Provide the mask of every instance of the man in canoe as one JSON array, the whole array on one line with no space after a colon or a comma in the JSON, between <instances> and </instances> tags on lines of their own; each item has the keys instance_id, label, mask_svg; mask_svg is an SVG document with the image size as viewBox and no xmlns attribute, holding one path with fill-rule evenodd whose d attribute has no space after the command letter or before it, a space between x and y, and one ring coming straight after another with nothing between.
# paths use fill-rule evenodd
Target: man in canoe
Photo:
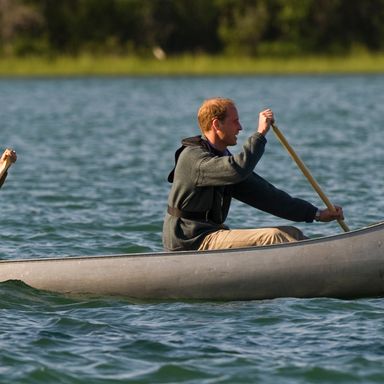
<instances>
[{"instance_id":1,"label":"man in canoe","mask_svg":"<svg viewBox=\"0 0 384 384\"><path fill-rule=\"evenodd\" d=\"M7 170L12 163L16 162L17 158L16 152L14 150L10 149L6 149L3 153L0 159L0 188L3 184L7 176Z\"/></svg>"},{"instance_id":2,"label":"man in canoe","mask_svg":"<svg viewBox=\"0 0 384 384\"><path fill-rule=\"evenodd\" d=\"M175 152L175 167L167 178L172 185L169 195L167 212L165 217L163 231L163 242L165 249L170 251L191 250L226 249L298 241L306 238L298 228L291 226L283 226L268 228L244 229L229 229L224 223L227 216L232 198L278 217L297 222L330 221L343 218L342 207L335 207L335 211L321 209L302 199L292 197L284 191L278 189L253 171L263 154L266 143L266 136L275 117L270 108L259 113L258 129L248 138L239 154L232 155L227 148L237 144L237 136L242 129L235 104L232 100L224 98L215 98L204 101L198 112L198 121L202 135L182 140L182 146Z\"/></svg>"}]
</instances>

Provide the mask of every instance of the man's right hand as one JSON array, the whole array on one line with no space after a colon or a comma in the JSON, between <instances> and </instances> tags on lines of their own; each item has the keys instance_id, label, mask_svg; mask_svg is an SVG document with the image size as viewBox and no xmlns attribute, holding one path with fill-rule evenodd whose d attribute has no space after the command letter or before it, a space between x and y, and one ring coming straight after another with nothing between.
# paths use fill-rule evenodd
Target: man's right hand
<instances>
[{"instance_id":1,"label":"man's right hand","mask_svg":"<svg viewBox=\"0 0 384 384\"><path fill-rule=\"evenodd\" d=\"M7 148L3 153L0 159L0 162L4 162L8 160L12 163L16 162L17 158L16 152L14 150Z\"/></svg>"},{"instance_id":2,"label":"man's right hand","mask_svg":"<svg viewBox=\"0 0 384 384\"><path fill-rule=\"evenodd\" d=\"M261 134L265 136L268 132L272 123L274 123L274 115L272 110L271 109L267 109L259 113L259 117L258 132Z\"/></svg>"}]
</instances>

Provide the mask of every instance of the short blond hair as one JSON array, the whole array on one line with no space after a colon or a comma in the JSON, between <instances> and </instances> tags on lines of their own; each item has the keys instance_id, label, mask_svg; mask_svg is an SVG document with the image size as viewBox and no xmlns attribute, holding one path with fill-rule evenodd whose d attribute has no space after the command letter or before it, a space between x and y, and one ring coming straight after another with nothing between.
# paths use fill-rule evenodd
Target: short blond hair
<instances>
[{"instance_id":1,"label":"short blond hair","mask_svg":"<svg viewBox=\"0 0 384 384\"><path fill-rule=\"evenodd\" d=\"M228 108L235 105L234 101L228 98L215 97L205 100L201 106L198 111L198 121L200 129L203 133L208 132L211 128L212 122L215 118L221 121L224 120L227 115Z\"/></svg>"}]
</instances>

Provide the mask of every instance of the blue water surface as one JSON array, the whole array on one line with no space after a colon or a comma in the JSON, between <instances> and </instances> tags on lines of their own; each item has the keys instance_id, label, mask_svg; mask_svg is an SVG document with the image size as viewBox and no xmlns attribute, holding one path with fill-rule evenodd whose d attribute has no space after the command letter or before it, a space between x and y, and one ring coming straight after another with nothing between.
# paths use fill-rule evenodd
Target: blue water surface
<instances>
[{"instance_id":1,"label":"blue water surface","mask_svg":"<svg viewBox=\"0 0 384 384\"><path fill-rule=\"evenodd\" d=\"M87 255L105 255L162 250L161 232L169 185L165 179L173 165L174 152L182 138L198 134L196 112L203 99L214 96L231 97L236 101L244 129L233 152L240 151L243 140L256 128L259 111L269 106L275 111L277 124L332 201L343 206L347 223L352 230L383 220L384 204L383 193L384 137L382 131L384 111L384 75L359 76L294 76L236 77L0 79L1 147L15 147L19 157L1 191L1 259L16 259ZM71 297L38 291L18 282L0 283L0 382L40 383L336 383L384 382L384 359L383 298L344 301L333 299L284 299L242 302L143 302L114 298ZM266 152L255 170L278 187L323 207L322 202L270 131ZM263 226L289 223L234 202L227 223L234 228ZM309 236L329 235L342 231L336 223L300 224L299 227Z\"/></svg>"}]
</instances>

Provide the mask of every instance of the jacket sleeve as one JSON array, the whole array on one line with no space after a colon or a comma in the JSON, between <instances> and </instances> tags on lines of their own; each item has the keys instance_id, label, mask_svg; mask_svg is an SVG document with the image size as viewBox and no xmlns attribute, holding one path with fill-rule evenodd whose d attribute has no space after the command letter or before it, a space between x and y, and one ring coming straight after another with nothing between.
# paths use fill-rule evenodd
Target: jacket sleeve
<instances>
[{"instance_id":1,"label":"jacket sleeve","mask_svg":"<svg viewBox=\"0 0 384 384\"><path fill-rule=\"evenodd\" d=\"M266 141L264 136L256 132L246 142L243 147L243 151L236 155L224 156L213 156L200 148L194 149L200 152L201 157L197 159L195 168L196 174L195 176L196 186L200 187L229 185L241 182L247 178L253 171L256 165L262 156L264 152Z\"/></svg>"},{"instance_id":2,"label":"jacket sleeve","mask_svg":"<svg viewBox=\"0 0 384 384\"><path fill-rule=\"evenodd\" d=\"M274 187L273 185L255 173L252 173L247 179L233 186L233 192L232 196L236 199L241 201L251 206L271 214L288 220L300 222L313 222L317 209L314 205L302 199L292 197L287 193Z\"/></svg>"}]
</instances>

